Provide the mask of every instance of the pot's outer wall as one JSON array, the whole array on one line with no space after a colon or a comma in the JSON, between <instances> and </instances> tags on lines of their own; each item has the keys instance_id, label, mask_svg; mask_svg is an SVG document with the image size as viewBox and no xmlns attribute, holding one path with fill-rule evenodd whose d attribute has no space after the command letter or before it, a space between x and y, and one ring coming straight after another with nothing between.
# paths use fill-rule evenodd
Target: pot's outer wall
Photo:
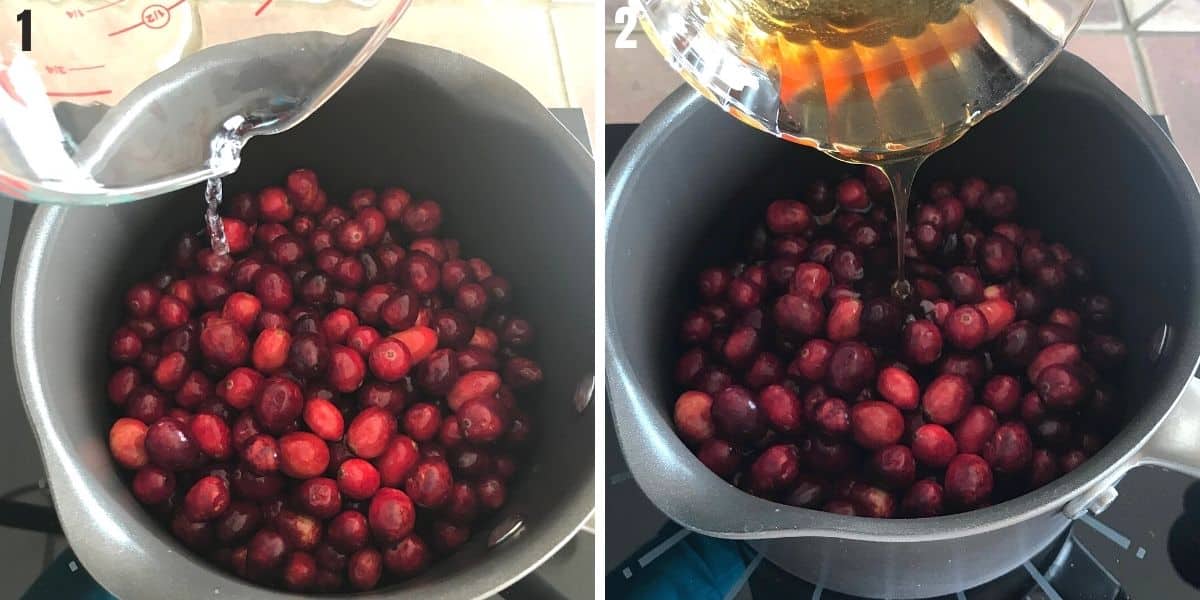
<instances>
[{"instance_id":1,"label":"pot's outer wall","mask_svg":"<svg viewBox=\"0 0 1200 600\"><path fill-rule=\"evenodd\" d=\"M537 327L536 353L547 378L537 392L523 396L539 432L537 449L524 465L500 516L520 513L527 523L523 534L490 551L484 547L491 518L461 551L412 582L354 597L476 598L491 595L535 568L574 534L594 506L594 408L578 413L571 402L578 382L590 375L594 364L594 195L592 159L579 143L527 92L495 71L447 51L390 40L342 91L304 123L285 134L255 139L246 146L240 171L225 180L227 194L279 184L290 168L313 167L331 198L342 199L357 187L402 185L418 199L433 198L443 205L444 233L460 238L465 256L483 256L513 285L515 309ZM166 240L201 223L202 191L193 188L168 196L108 208L38 208L22 253L14 303L14 344L22 395L51 478L52 492L69 541L89 571L113 594L125 598L280 598L285 594L255 586L200 562L147 514L129 492L107 450L107 430L112 418L103 388L107 379L106 341L115 325L123 289L153 271Z\"/></svg>"},{"instance_id":2,"label":"pot's outer wall","mask_svg":"<svg viewBox=\"0 0 1200 600\"><path fill-rule=\"evenodd\" d=\"M1195 329L1200 255L1196 248L1200 219L1200 193L1171 142L1143 111L1082 60L1064 53L1023 95L928 162L916 184L918 198L934 179L979 175L992 182L1012 184L1020 194L1023 217L1091 261L1101 288L1113 296L1119 308L1117 329L1129 345L1131 358L1119 385L1129 406L1128 425L1113 441L1076 471L1017 499L965 514L929 519L878 520L836 515L772 503L743 493L708 472L672 431L670 409L678 390L670 373L680 349L674 341L682 308L694 304L694 276L704 265L733 257L771 199L802 193L804 183L855 169L812 150L782 142L736 122L689 89L680 89L646 120L609 171L606 234L608 387L614 425L635 479L660 510L691 529L719 537L773 541L755 543L773 560L801 577L833 589L862 596L900 598L927 597L972 587L1020 564L1070 523L1060 509L1098 480L1129 468L1135 453L1173 405L1195 367L1200 345ZM1152 341L1165 323L1171 330L1166 352L1156 363L1150 356Z\"/></svg>"}]
</instances>

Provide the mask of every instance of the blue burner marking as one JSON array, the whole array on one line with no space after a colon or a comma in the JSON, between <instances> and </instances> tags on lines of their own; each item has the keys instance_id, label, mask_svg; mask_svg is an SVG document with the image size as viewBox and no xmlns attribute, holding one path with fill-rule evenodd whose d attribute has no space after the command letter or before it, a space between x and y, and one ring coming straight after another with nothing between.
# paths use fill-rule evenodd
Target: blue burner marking
<instances>
[{"instance_id":1,"label":"blue burner marking","mask_svg":"<svg viewBox=\"0 0 1200 600\"><path fill-rule=\"evenodd\" d=\"M644 568L673 546L689 534L691 530L685 529L681 529L663 542L638 559L638 565Z\"/></svg>"},{"instance_id":2,"label":"blue burner marking","mask_svg":"<svg viewBox=\"0 0 1200 600\"><path fill-rule=\"evenodd\" d=\"M1027 560L1023 565L1027 571L1050 600L1064 600L1054 589L1041 573Z\"/></svg>"},{"instance_id":3,"label":"blue burner marking","mask_svg":"<svg viewBox=\"0 0 1200 600\"><path fill-rule=\"evenodd\" d=\"M1087 524L1099 533L1121 547L1123 549L1128 550L1130 546L1130 539L1103 523L1099 521L1090 515L1086 514L1079 518L1083 522Z\"/></svg>"},{"instance_id":4,"label":"blue burner marking","mask_svg":"<svg viewBox=\"0 0 1200 600\"><path fill-rule=\"evenodd\" d=\"M733 600L745 586L753 572L757 569L764 556L760 553L755 556L753 560L749 564L734 586L724 597L725 600Z\"/></svg>"}]
</instances>

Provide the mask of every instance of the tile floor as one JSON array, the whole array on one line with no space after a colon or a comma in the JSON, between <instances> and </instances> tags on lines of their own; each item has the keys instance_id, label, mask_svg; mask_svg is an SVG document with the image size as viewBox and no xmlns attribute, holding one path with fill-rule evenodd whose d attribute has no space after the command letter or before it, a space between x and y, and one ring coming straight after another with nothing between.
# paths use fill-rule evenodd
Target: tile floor
<instances>
[{"instance_id":1,"label":"tile floor","mask_svg":"<svg viewBox=\"0 0 1200 600\"><path fill-rule=\"evenodd\" d=\"M1194 173L1200 173L1200 108L1195 99L1200 93L1200 0L1096 0L1080 30L1068 44L1068 49L1089 61L1148 112L1165 114L1181 152ZM606 0L606 122L639 122L660 100L682 83L679 77L670 70L640 30L630 38L637 43L636 49L616 49L613 44L622 26L613 20L617 8L626 4L623 0Z\"/></svg>"}]
</instances>

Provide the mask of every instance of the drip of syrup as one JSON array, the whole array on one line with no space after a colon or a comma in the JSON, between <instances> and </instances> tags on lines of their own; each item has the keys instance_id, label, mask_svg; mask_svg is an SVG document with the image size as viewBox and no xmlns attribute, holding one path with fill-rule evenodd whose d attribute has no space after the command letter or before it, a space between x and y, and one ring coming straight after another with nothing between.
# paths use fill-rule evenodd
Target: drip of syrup
<instances>
[{"instance_id":1,"label":"drip of syrup","mask_svg":"<svg viewBox=\"0 0 1200 600\"><path fill-rule=\"evenodd\" d=\"M915 154L892 160L886 160L868 164L882 172L890 182L896 217L897 268L896 279L891 288L892 296L903 303L910 299L913 291L911 283L907 280L905 266L905 239L907 227L907 215L912 186L917 171L928 156L927 154Z\"/></svg>"}]
</instances>

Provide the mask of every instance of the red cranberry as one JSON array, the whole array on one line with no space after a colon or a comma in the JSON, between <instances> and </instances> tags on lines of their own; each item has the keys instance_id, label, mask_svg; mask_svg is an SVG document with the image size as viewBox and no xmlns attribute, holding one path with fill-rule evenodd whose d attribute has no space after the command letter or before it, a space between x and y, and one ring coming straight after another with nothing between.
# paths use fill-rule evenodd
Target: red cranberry
<instances>
[{"instance_id":1,"label":"red cranberry","mask_svg":"<svg viewBox=\"0 0 1200 600\"><path fill-rule=\"evenodd\" d=\"M905 489L915 480L916 462L913 454L908 447L901 445L891 445L879 449L872 457L871 467L882 484L886 487L893 489Z\"/></svg>"},{"instance_id":2,"label":"red cranberry","mask_svg":"<svg viewBox=\"0 0 1200 600\"><path fill-rule=\"evenodd\" d=\"M368 459L376 457L383 453L389 441L396 431L397 425L395 416L383 409L374 407L365 409L356 416L350 424L347 430L346 440L349 447L357 456Z\"/></svg>"},{"instance_id":3,"label":"red cranberry","mask_svg":"<svg viewBox=\"0 0 1200 600\"><path fill-rule=\"evenodd\" d=\"M122 363L133 363L143 351L143 343L140 337L132 330L128 328L119 328L113 333L109 347L109 355L115 362Z\"/></svg>"},{"instance_id":4,"label":"red cranberry","mask_svg":"<svg viewBox=\"0 0 1200 600\"><path fill-rule=\"evenodd\" d=\"M944 491L941 485L931 479L924 479L913 484L903 498L901 508L903 514L913 517L934 517L944 514Z\"/></svg>"},{"instance_id":5,"label":"red cranberry","mask_svg":"<svg viewBox=\"0 0 1200 600\"><path fill-rule=\"evenodd\" d=\"M1059 458L1059 467L1062 473L1065 474L1079 467L1087 459L1087 455L1082 450L1072 450L1062 454Z\"/></svg>"},{"instance_id":6,"label":"red cranberry","mask_svg":"<svg viewBox=\"0 0 1200 600\"><path fill-rule=\"evenodd\" d=\"M148 465L139 469L134 476L131 486L134 496L142 503L148 505L156 505L164 503L174 494L176 482L175 476L171 472L152 465Z\"/></svg>"},{"instance_id":7,"label":"red cranberry","mask_svg":"<svg viewBox=\"0 0 1200 600\"><path fill-rule=\"evenodd\" d=\"M1056 410L1069 410L1074 408L1085 398L1089 395L1090 391L1086 382L1076 367L1070 364L1054 364L1043 368L1034 381L1037 391L1048 408Z\"/></svg>"},{"instance_id":8,"label":"red cranberry","mask_svg":"<svg viewBox=\"0 0 1200 600\"><path fill-rule=\"evenodd\" d=\"M789 200L777 200L768 206L766 216L767 227L775 234L802 234L808 231L812 225L812 217L807 206L800 202Z\"/></svg>"},{"instance_id":9,"label":"red cranberry","mask_svg":"<svg viewBox=\"0 0 1200 600\"><path fill-rule=\"evenodd\" d=\"M945 495L950 504L963 508L973 508L989 500L993 487L993 480L991 468L985 460L975 454L958 454L947 466L945 477Z\"/></svg>"},{"instance_id":10,"label":"red cranberry","mask_svg":"<svg viewBox=\"0 0 1200 600\"><path fill-rule=\"evenodd\" d=\"M971 306L960 306L953 311L946 320L945 327L946 338L953 345L964 350L974 349L984 342L987 337L988 329L988 323L982 312Z\"/></svg>"},{"instance_id":11,"label":"red cranberry","mask_svg":"<svg viewBox=\"0 0 1200 600\"><path fill-rule=\"evenodd\" d=\"M379 472L382 485L389 487L400 487L420 459L417 444L413 439L403 435L392 437L384 451L376 458L374 463Z\"/></svg>"},{"instance_id":12,"label":"red cranberry","mask_svg":"<svg viewBox=\"0 0 1200 600\"><path fill-rule=\"evenodd\" d=\"M287 430L300 415L303 409L303 397L299 386L291 380L281 377L273 377L266 380L262 387L262 391L254 405L255 415L261 425L268 431L274 433L281 433Z\"/></svg>"},{"instance_id":13,"label":"red cranberry","mask_svg":"<svg viewBox=\"0 0 1200 600\"><path fill-rule=\"evenodd\" d=\"M138 469L145 466L149 461L147 450L147 440L148 428L146 424L139 420L131 418L119 418L110 429L108 441L110 452L120 465L129 469Z\"/></svg>"},{"instance_id":14,"label":"red cranberry","mask_svg":"<svg viewBox=\"0 0 1200 600\"><path fill-rule=\"evenodd\" d=\"M905 426L903 417L895 407L885 402L877 401L866 401L854 405L850 412L850 418L854 439L860 445L867 448L874 449L896 443L903 435Z\"/></svg>"},{"instance_id":15,"label":"red cranberry","mask_svg":"<svg viewBox=\"0 0 1200 600\"><path fill-rule=\"evenodd\" d=\"M276 474L267 474L261 475L253 473L249 468L238 468L232 473L230 483L237 497L258 501L265 501L275 498L282 491L284 483L282 477Z\"/></svg>"},{"instance_id":16,"label":"red cranberry","mask_svg":"<svg viewBox=\"0 0 1200 600\"><path fill-rule=\"evenodd\" d=\"M1054 454L1047 450L1043 449L1038 449L1033 451L1029 462L1030 466L1030 487L1035 488L1040 487L1058 478L1060 474L1058 465L1059 459Z\"/></svg>"},{"instance_id":17,"label":"red cranberry","mask_svg":"<svg viewBox=\"0 0 1200 600\"><path fill-rule=\"evenodd\" d=\"M292 306L293 298L293 286L291 278L279 267L271 265L265 265L254 276L254 292L261 302L264 309L271 311L285 311Z\"/></svg>"},{"instance_id":18,"label":"red cranberry","mask_svg":"<svg viewBox=\"0 0 1200 600\"><path fill-rule=\"evenodd\" d=\"M1012 218L1018 208L1018 203L1015 190L1011 187L1006 185L998 185L982 195L980 202L980 208L987 217L994 220L1003 220Z\"/></svg>"},{"instance_id":19,"label":"red cranberry","mask_svg":"<svg viewBox=\"0 0 1200 600\"><path fill-rule=\"evenodd\" d=\"M863 306L861 317L861 326L862 332L868 339L891 342L900 331L902 322L902 315L899 306L889 298L885 297L869 299Z\"/></svg>"},{"instance_id":20,"label":"red cranberry","mask_svg":"<svg viewBox=\"0 0 1200 600\"><path fill-rule=\"evenodd\" d=\"M346 336L345 345L356 352L361 356L367 356L371 348L383 338L377 330L369 326L359 326L350 330Z\"/></svg>"},{"instance_id":21,"label":"red cranberry","mask_svg":"<svg viewBox=\"0 0 1200 600\"><path fill-rule=\"evenodd\" d=\"M835 514L850 516L855 516L856 512L854 506L850 501L841 499L834 499L826 503L822 508L823 511Z\"/></svg>"},{"instance_id":22,"label":"red cranberry","mask_svg":"<svg viewBox=\"0 0 1200 600\"><path fill-rule=\"evenodd\" d=\"M307 591L315 585L318 572L316 562L312 555L305 552L296 551L288 556L282 568L281 579L285 588L291 591L302 592Z\"/></svg>"},{"instance_id":23,"label":"red cranberry","mask_svg":"<svg viewBox=\"0 0 1200 600\"><path fill-rule=\"evenodd\" d=\"M270 474L276 472L279 467L279 450L277 440L265 434L259 434L248 440L241 450L241 457L247 467L257 474Z\"/></svg>"},{"instance_id":24,"label":"red cranberry","mask_svg":"<svg viewBox=\"0 0 1200 600\"><path fill-rule=\"evenodd\" d=\"M1017 409L1021 400L1021 384L1016 378L1008 375L997 375L988 380L983 389L981 399L983 403L993 410L999 415L1004 416L1014 413Z\"/></svg>"},{"instance_id":25,"label":"red cranberry","mask_svg":"<svg viewBox=\"0 0 1200 600\"><path fill-rule=\"evenodd\" d=\"M179 471L197 468L204 462L204 457L188 428L181 421L171 418L162 418L153 424L146 430L144 442L146 454L150 463L171 471Z\"/></svg>"},{"instance_id":26,"label":"red cranberry","mask_svg":"<svg viewBox=\"0 0 1200 600\"><path fill-rule=\"evenodd\" d=\"M353 392L361 386L366 374L366 364L362 356L357 352L345 346L333 345L329 351L330 356L327 377L330 384L340 392L345 393Z\"/></svg>"},{"instance_id":27,"label":"red cranberry","mask_svg":"<svg viewBox=\"0 0 1200 600\"><path fill-rule=\"evenodd\" d=\"M448 394L458 378L457 367L453 351L448 349L439 349L434 351L422 362L417 361L414 354L414 361L419 362L418 367L416 381L420 387L432 394ZM411 351L412 346L408 346Z\"/></svg>"},{"instance_id":28,"label":"red cranberry","mask_svg":"<svg viewBox=\"0 0 1200 600\"><path fill-rule=\"evenodd\" d=\"M751 490L761 495L767 495L788 488L798 475L800 467L799 460L799 451L795 446L788 444L771 446L761 454L752 464L749 471L749 483Z\"/></svg>"},{"instance_id":29,"label":"red cranberry","mask_svg":"<svg viewBox=\"0 0 1200 600\"><path fill-rule=\"evenodd\" d=\"M424 442L431 440L435 437L440 427L441 419L440 412L437 407L431 404L422 402L413 404L405 411L403 421L403 429L405 433L417 441Z\"/></svg>"},{"instance_id":30,"label":"red cranberry","mask_svg":"<svg viewBox=\"0 0 1200 600\"><path fill-rule=\"evenodd\" d=\"M329 450L324 441L316 435L306 432L293 432L280 437L279 446L280 470L288 476L299 479L309 479L318 476L325 471L328 466L330 458Z\"/></svg>"},{"instance_id":31,"label":"red cranberry","mask_svg":"<svg viewBox=\"0 0 1200 600\"><path fill-rule=\"evenodd\" d=\"M962 418L973 399L973 392L970 384L966 378L959 375L946 374L939 376L932 381L926 389L922 398L922 407L926 416L931 422L943 425L953 424Z\"/></svg>"},{"instance_id":32,"label":"red cranberry","mask_svg":"<svg viewBox=\"0 0 1200 600\"><path fill-rule=\"evenodd\" d=\"M441 223L441 207L435 202L426 200L409 205L403 212L400 220L402 226L406 232L419 236L429 235L435 232Z\"/></svg>"},{"instance_id":33,"label":"red cranberry","mask_svg":"<svg viewBox=\"0 0 1200 600\"><path fill-rule=\"evenodd\" d=\"M265 380L261 374L249 368L240 367L230 372L225 378L220 381L216 387L215 394L229 405L235 409L242 410L248 408L258 399Z\"/></svg>"},{"instance_id":34,"label":"red cranberry","mask_svg":"<svg viewBox=\"0 0 1200 600\"><path fill-rule=\"evenodd\" d=\"M957 446L959 453L976 454L982 454L982 449L997 428L998 421L994 412L989 408L977 405L971 407L956 425L954 430Z\"/></svg>"},{"instance_id":35,"label":"red cranberry","mask_svg":"<svg viewBox=\"0 0 1200 600\"><path fill-rule=\"evenodd\" d=\"M427 508L438 508L447 501L453 484L453 479L448 465L443 459L426 459L417 464L406 480L405 485L405 490L410 498L418 505Z\"/></svg>"},{"instance_id":36,"label":"red cranberry","mask_svg":"<svg viewBox=\"0 0 1200 600\"><path fill-rule=\"evenodd\" d=\"M507 495L507 488L503 481L496 477L485 477L476 483L475 488L476 495L482 508L489 511L495 511L500 509L506 501Z\"/></svg>"},{"instance_id":37,"label":"red cranberry","mask_svg":"<svg viewBox=\"0 0 1200 600\"><path fill-rule=\"evenodd\" d=\"M154 383L161 389L165 391L175 391L181 388L191 371L187 358L180 352L174 352L162 357L158 362L153 372Z\"/></svg>"},{"instance_id":38,"label":"red cranberry","mask_svg":"<svg viewBox=\"0 0 1200 600\"><path fill-rule=\"evenodd\" d=\"M380 489L371 500L368 515L368 522L375 539L384 544L389 544L397 542L411 533L416 522L416 509L411 499L403 492L397 489L385 487Z\"/></svg>"},{"instance_id":39,"label":"red cranberry","mask_svg":"<svg viewBox=\"0 0 1200 600\"><path fill-rule=\"evenodd\" d=\"M919 365L928 365L933 363L940 357L942 349L942 335L938 328L933 322L926 320L917 320L908 324L904 329L902 346L905 356L910 360Z\"/></svg>"},{"instance_id":40,"label":"red cranberry","mask_svg":"<svg viewBox=\"0 0 1200 600\"><path fill-rule=\"evenodd\" d=\"M905 370L895 367L887 367L880 371L877 381L877 388L883 397L901 410L912 410L918 406L920 398L920 391L916 380Z\"/></svg>"},{"instance_id":41,"label":"red cranberry","mask_svg":"<svg viewBox=\"0 0 1200 600\"><path fill-rule=\"evenodd\" d=\"M787 370L789 375L800 377L814 382L823 380L826 376L834 348L832 343L826 340L814 339L804 343Z\"/></svg>"},{"instance_id":42,"label":"red cranberry","mask_svg":"<svg viewBox=\"0 0 1200 600\"><path fill-rule=\"evenodd\" d=\"M333 518L327 527L326 540L333 548L343 553L352 553L364 547L368 541L369 531L368 519L361 513L353 510L346 510Z\"/></svg>"},{"instance_id":43,"label":"red cranberry","mask_svg":"<svg viewBox=\"0 0 1200 600\"><path fill-rule=\"evenodd\" d=\"M131 394L142 382L142 377L139 371L132 367L122 367L112 374L108 382L107 387L108 396L111 402L118 406L124 405Z\"/></svg>"},{"instance_id":44,"label":"red cranberry","mask_svg":"<svg viewBox=\"0 0 1200 600\"><path fill-rule=\"evenodd\" d=\"M912 451L916 459L924 465L937 468L944 467L958 452L956 440L945 427L935 424L927 424L919 426L914 432L912 442Z\"/></svg>"},{"instance_id":45,"label":"red cranberry","mask_svg":"<svg viewBox=\"0 0 1200 600\"><path fill-rule=\"evenodd\" d=\"M982 279L976 270L971 267L954 267L947 272L946 283L955 301L959 303L975 303L984 300L983 292L984 288Z\"/></svg>"},{"instance_id":46,"label":"red cranberry","mask_svg":"<svg viewBox=\"0 0 1200 600\"><path fill-rule=\"evenodd\" d=\"M771 428L784 433L795 433L801 430L804 420L804 412L802 404L794 392L780 385L771 385L759 391L758 402ZM700 394L708 399L708 405L704 411L703 417L706 422L706 428L702 431L707 435L701 436L696 436L690 441L701 442L711 437L715 432L711 418L711 397L700 392L688 392L695 394ZM680 421L679 410L680 402L676 403L676 420L677 428L683 431L683 427L679 425ZM680 401L684 400L682 395Z\"/></svg>"},{"instance_id":47,"label":"red cranberry","mask_svg":"<svg viewBox=\"0 0 1200 600\"><path fill-rule=\"evenodd\" d=\"M419 325L389 336L404 344L409 350L414 364L421 363L434 352L438 342L437 333L431 328Z\"/></svg>"},{"instance_id":48,"label":"red cranberry","mask_svg":"<svg viewBox=\"0 0 1200 600\"><path fill-rule=\"evenodd\" d=\"M213 525L208 522L197 522L189 521L183 511L178 511L171 521L170 526L172 533L188 547L196 551L204 551L210 549L213 543Z\"/></svg>"},{"instance_id":49,"label":"red cranberry","mask_svg":"<svg viewBox=\"0 0 1200 600\"><path fill-rule=\"evenodd\" d=\"M485 443L497 440L505 433L506 425L502 411L489 399L477 398L466 402L457 412L459 422L463 437L472 442Z\"/></svg>"},{"instance_id":50,"label":"red cranberry","mask_svg":"<svg viewBox=\"0 0 1200 600\"><path fill-rule=\"evenodd\" d=\"M677 430L684 439L691 443L700 443L712 438L715 433L715 428L712 415L712 408L713 400L711 396L702 392L690 391L683 394L676 400L674 411L674 420ZM793 394L792 399L798 402ZM760 395L760 402L764 396ZM768 414L768 420L770 412L765 410Z\"/></svg>"},{"instance_id":51,"label":"red cranberry","mask_svg":"<svg viewBox=\"0 0 1200 600\"><path fill-rule=\"evenodd\" d=\"M315 477L301 482L294 492L294 500L297 508L319 519L328 519L336 515L341 510L342 498L336 482L332 479L324 477Z\"/></svg>"},{"instance_id":52,"label":"red cranberry","mask_svg":"<svg viewBox=\"0 0 1200 600\"><path fill-rule=\"evenodd\" d=\"M382 555L376 550L372 548L367 548L358 551L351 555L347 571L347 579L353 589L360 591L372 590L377 585L382 575Z\"/></svg>"},{"instance_id":53,"label":"red cranberry","mask_svg":"<svg viewBox=\"0 0 1200 600\"><path fill-rule=\"evenodd\" d=\"M225 421L218 417L207 414L198 414L192 419L190 426L192 434L201 451L209 457L219 460L229 459L233 452L231 431Z\"/></svg>"},{"instance_id":54,"label":"red cranberry","mask_svg":"<svg viewBox=\"0 0 1200 600\"><path fill-rule=\"evenodd\" d=\"M341 439L344 429L344 417L332 402L321 398L311 398L305 404L303 410L303 420L310 430L324 440L335 441Z\"/></svg>"},{"instance_id":55,"label":"red cranberry","mask_svg":"<svg viewBox=\"0 0 1200 600\"><path fill-rule=\"evenodd\" d=\"M356 500L364 500L370 498L380 486L380 474L372 464L360 458L351 458L341 463L337 470L336 478L341 491L346 497Z\"/></svg>"},{"instance_id":56,"label":"red cranberry","mask_svg":"<svg viewBox=\"0 0 1200 600\"><path fill-rule=\"evenodd\" d=\"M720 439L709 439L701 445L697 452L697 456L703 464L720 477L727 479L733 475L740 463L741 456L734 446Z\"/></svg>"},{"instance_id":57,"label":"red cranberry","mask_svg":"<svg viewBox=\"0 0 1200 600\"><path fill-rule=\"evenodd\" d=\"M852 396L872 381L875 376L875 357L868 346L858 342L844 342L836 346L831 356L828 371L828 380L830 387L839 392L848 396Z\"/></svg>"},{"instance_id":58,"label":"red cranberry","mask_svg":"<svg viewBox=\"0 0 1200 600\"><path fill-rule=\"evenodd\" d=\"M1032 459L1033 451L1033 445L1028 431L1024 425L1018 422L1010 422L1002 425L996 430L983 449L983 456L994 470L1001 473L1017 473L1025 469Z\"/></svg>"},{"instance_id":59,"label":"red cranberry","mask_svg":"<svg viewBox=\"0 0 1200 600\"><path fill-rule=\"evenodd\" d=\"M991 235L986 238L980 247L979 258L981 266L985 274L994 279L1006 279L1013 273L1017 265L1017 248L1015 244L1005 237L998 235Z\"/></svg>"},{"instance_id":60,"label":"red cranberry","mask_svg":"<svg viewBox=\"0 0 1200 600\"><path fill-rule=\"evenodd\" d=\"M231 500L230 491L227 483L219 477L209 476L200 479L190 488L185 497L183 507L183 512L189 520L194 522L209 521L221 516L229 507Z\"/></svg>"},{"instance_id":61,"label":"red cranberry","mask_svg":"<svg viewBox=\"0 0 1200 600\"><path fill-rule=\"evenodd\" d=\"M827 398L817 403L811 414L814 424L824 433L833 438L838 438L850 432L852 427L850 410L846 402L838 398Z\"/></svg>"},{"instance_id":62,"label":"red cranberry","mask_svg":"<svg viewBox=\"0 0 1200 600\"><path fill-rule=\"evenodd\" d=\"M773 311L774 322L782 331L795 333L808 337L819 334L824 327L825 315L824 307L817 299L806 296L789 294L783 296L775 303Z\"/></svg>"},{"instance_id":63,"label":"red cranberry","mask_svg":"<svg viewBox=\"0 0 1200 600\"><path fill-rule=\"evenodd\" d=\"M836 302L829 314L827 326L827 335L830 340L836 342L851 340L858 338L861 328L861 318L863 305L860 300L852 298L841 300Z\"/></svg>"},{"instance_id":64,"label":"red cranberry","mask_svg":"<svg viewBox=\"0 0 1200 600\"><path fill-rule=\"evenodd\" d=\"M736 440L745 440L754 439L761 435L765 428L765 418L761 412L751 392L744 388L737 386L730 386L716 394L712 409L712 417L718 431L728 438Z\"/></svg>"},{"instance_id":65,"label":"red cranberry","mask_svg":"<svg viewBox=\"0 0 1200 600\"><path fill-rule=\"evenodd\" d=\"M760 286L745 278L741 277L735 279L729 284L727 295L730 304L737 310L748 310L758 305L761 300L762 294L762 290Z\"/></svg>"},{"instance_id":66,"label":"red cranberry","mask_svg":"<svg viewBox=\"0 0 1200 600\"><path fill-rule=\"evenodd\" d=\"M209 322L202 330L200 336L200 345L201 351L206 359L220 367L231 368L238 366L244 363L248 357L250 350L250 343L248 337L233 321L217 318Z\"/></svg>"},{"instance_id":67,"label":"red cranberry","mask_svg":"<svg viewBox=\"0 0 1200 600\"><path fill-rule=\"evenodd\" d=\"M870 199L867 193L867 189L865 185L861 180L851 178L843 181L837 185L835 195L837 203L842 207L848 210L857 211L864 211L870 207Z\"/></svg>"}]
</instances>

